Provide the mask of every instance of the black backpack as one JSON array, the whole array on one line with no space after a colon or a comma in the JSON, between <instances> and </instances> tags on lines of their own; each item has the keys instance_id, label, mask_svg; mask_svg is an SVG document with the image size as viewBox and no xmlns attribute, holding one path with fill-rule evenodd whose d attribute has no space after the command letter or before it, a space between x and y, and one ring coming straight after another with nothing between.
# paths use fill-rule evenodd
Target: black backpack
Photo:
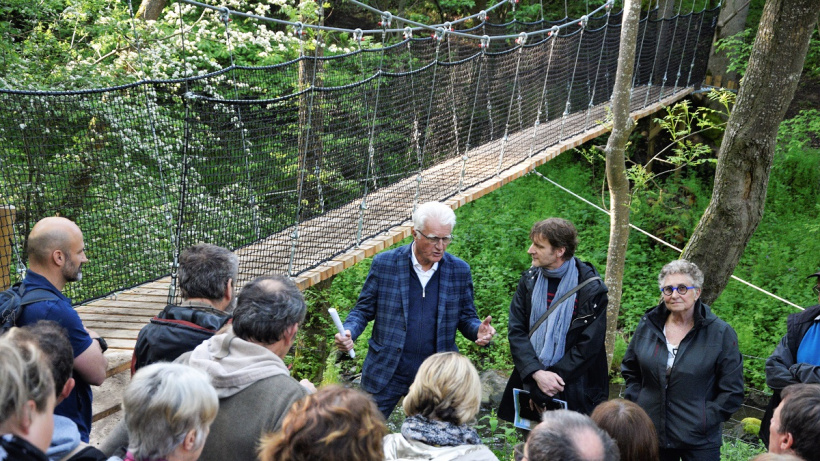
<instances>
[{"instance_id":1,"label":"black backpack","mask_svg":"<svg viewBox=\"0 0 820 461\"><path fill-rule=\"evenodd\" d=\"M17 282L10 288L4 291L0 292L0 335L17 325L18 319L22 313L25 306L33 303L59 299L56 294L48 290L40 288L31 290L27 292L23 282Z\"/></svg>"}]
</instances>

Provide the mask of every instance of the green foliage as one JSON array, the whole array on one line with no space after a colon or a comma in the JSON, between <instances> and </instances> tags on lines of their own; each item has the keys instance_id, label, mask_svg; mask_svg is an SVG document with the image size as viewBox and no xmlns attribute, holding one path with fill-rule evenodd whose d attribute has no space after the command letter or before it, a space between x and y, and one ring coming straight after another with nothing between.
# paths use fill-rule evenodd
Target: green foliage
<instances>
[{"instance_id":1,"label":"green foliage","mask_svg":"<svg viewBox=\"0 0 820 461\"><path fill-rule=\"evenodd\" d=\"M756 32L756 29L747 28L741 32L732 36L722 39L716 42L716 51L725 53L729 60L727 68L728 72L737 72L742 78L745 74L751 53Z\"/></svg>"},{"instance_id":2,"label":"green foliage","mask_svg":"<svg viewBox=\"0 0 820 461\"><path fill-rule=\"evenodd\" d=\"M739 440L725 440L721 447L721 461L746 461L761 453L766 451L764 447L749 444Z\"/></svg>"},{"instance_id":3,"label":"green foliage","mask_svg":"<svg viewBox=\"0 0 820 461\"><path fill-rule=\"evenodd\" d=\"M610 376L613 382L623 383L623 379L620 374L621 364L628 345L622 334L616 334L615 340L615 344L613 352L613 357L610 369Z\"/></svg>"},{"instance_id":4,"label":"green foliage","mask_svg":"<svg viewBox=\"0 0 820 461\"><path fill-rule=\"evenodd\" d=\"M804 72L811 77L816 78L820 78L820 27L816 27L811 37L807 54L804 66Z\"/></svg>"},{"instance_id":5,"label":"green foliage","mask_svg":"<svg viewBox=\"0 0 820 461\"><path fill-rule=\"evenodd\" d=\"M494 409L491 413L481 417L473 427L481 433L485 434L482 438L482 443L490 447L499 460L511 460L514 454L514 448L520 441L519 436L519 432L513 425L498 418ZM500 446L502 448L495 448Z\"/></svg>"}]
</instances>

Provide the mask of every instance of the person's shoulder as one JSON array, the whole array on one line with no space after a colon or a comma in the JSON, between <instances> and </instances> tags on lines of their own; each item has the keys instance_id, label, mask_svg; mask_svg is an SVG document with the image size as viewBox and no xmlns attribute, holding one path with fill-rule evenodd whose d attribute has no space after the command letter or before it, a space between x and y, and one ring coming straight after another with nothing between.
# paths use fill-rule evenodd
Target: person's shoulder
<instances>
[{"instance_id":1,"label":"person's shoulder","mask_svg":"<svg viewBox=\"0 0 820 461\"><path fill-rule=\"evenodd\" d=\"M590 279L590 278L597 277L601 279L593 282L592 282L586 287L587 291L593 291L603 293L608 292L608 288L605 284L600 274L592 263L575 258L577 262L576 266L578 270L578 282L580 283Z\"/></svg>"},{"instance_id":2,"label":"person's shoulder","mask_svg":"<svg viewBox=\"0 0 820 461\"><path fill-rule=\"evenodd\" d=\"M460 258L448 252L444 252L442 260L444 264L448 264L452 266L455 270L466 271L471 271L470 266L467 262Z\"/></svg>"},{"instance_id":3,"label":"person's shoulder","mask_svg":"<svg viewBox=\"0 0 820 461\"><path fill-rule=\"evenodd\" d=\"M248 390L252 389L256 392L260 392L266 395L272 390L274 390L272 397L278 397L273 400L278 400L279 397L286 399L293 394L297 394L301 396L307 395L308 391L294 378L287 374L279 374L267 377L259 380L249 386Z\"/></svg>"},{"instance_id":4,"label":"person's shoulder","mask_svg":"<svg viewBox=\"0 0 820 461\"><path fill-rule=\"evenodd\" d=\"M385 251L379 253L374 256L373 260L373 264L383 263L394 260L401 257L409 257L409 252L412 244L408 244L400 247Z\"/></svg>"},{"instance_id":5,"label":"person's shoulder","mask_svg":"<svg viewBox=\"0 0 820 461\"><path fill-rule=\"evenodd\" d=\"M820 304L816 304L818 305L811 306L802 311L788 315L787 326L797 326L797 324L808 322L813 322L816 317L820 314Z\"/></svg>"}]
</instances>

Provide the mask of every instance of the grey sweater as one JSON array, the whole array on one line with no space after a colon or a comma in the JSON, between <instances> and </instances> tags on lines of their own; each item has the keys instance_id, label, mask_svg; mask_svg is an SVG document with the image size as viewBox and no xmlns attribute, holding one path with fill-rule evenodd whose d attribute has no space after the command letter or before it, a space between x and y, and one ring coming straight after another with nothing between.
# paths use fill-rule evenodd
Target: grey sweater
<instances>
[{"instance_id":1,"label":"grey sweater","mask_svg":"<svg viewBox=\"0 0 820 461\"><path fill-rule=\"evenodd\" d=\"M283 361L272 352L261 346L241 340L230 333L217 335L204 342L193 351L180 357L177 361L202 370L210 376L220 398L218 415L212 425L200 461L257 460L257 449L260 437L269 432L278 430L284 417L293 403L307 395L307 390L291 377Z\"/></svg>"}]
</instances>

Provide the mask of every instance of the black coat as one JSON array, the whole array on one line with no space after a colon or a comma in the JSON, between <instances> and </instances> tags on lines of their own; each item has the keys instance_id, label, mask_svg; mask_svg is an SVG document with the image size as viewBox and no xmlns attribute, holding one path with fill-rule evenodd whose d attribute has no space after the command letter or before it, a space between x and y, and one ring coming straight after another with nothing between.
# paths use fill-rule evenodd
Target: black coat
<instances>
[{"instance_id":1,"label":"black coat","mask_svg":"<svg viewBox=\"0 0 820 461\"><path fill-rule=\"evenodd\" d=\"M626 384L625 397L641 406L653 420L659 439L659 447L663 449L706 449L721 446L721 425L741 406L744 396L742 357L738 348L737 336L732 327L712 313L709 306L697 300L694 307L694 325L681 342L670 373L666 374L668 350L663 329L669 313L663 302L648 311L641 320L628 346L621 367Z\"/></svg>"},{"instance_id":2,"label":"black coat","mask_svg":"<svg viewBox=\"0 0 820 461\"><path fill-rule=\"evenodd\" d=\"M774 410L781 401L780 392L783 388L791 384L802 383L820 383L820 367L805 363L797 363L797 354L800 343L820 312L820 305L814 305L801 312L789 315L787 319L787 333L781 340L770 357L766 360L766 380L768 385L774 392L762 420L759 434L762 441L768 448L769 436L769 426Z\"/></svg>"},{"instance_id":3,"label":"black coat","mask_svg":"<svg viewBox=\"0 0 820 461\"><path fill-rule=\"evenodd\" d=\"M142 367L157 362L171 362L184 353L192 350L204 341L210 338L219 330L232 319L232 315L204 305L186 305L182 306L168 305L141 330L137 340L132 358L132 374Z\"/></svg>"},{"instance_id":4,"label":"black coat","mask_svg":"<svg viewBox=\"0 0 820 461\"><path fill-rule=\"evenodd\" d=\"M538 392L538 388L531 375L542 368L557 374L565 381L564 391L554 397L567 401L569 409L589 414L596 405L606 400L608 396L608 373L605 347L607 288L602 281L595 281L581 288L576 297L576 308L566 337L565 354L559 361L549 368L543 366L529 339L532 293L539 268L530 268L522 274L510 307L508 338L515 368L512 373L498 410L498 417L511 422L514 418L513 389L527 387ZM576 259L580 283L599 274L591 264Z\"/></svg>"}]
</instances>

